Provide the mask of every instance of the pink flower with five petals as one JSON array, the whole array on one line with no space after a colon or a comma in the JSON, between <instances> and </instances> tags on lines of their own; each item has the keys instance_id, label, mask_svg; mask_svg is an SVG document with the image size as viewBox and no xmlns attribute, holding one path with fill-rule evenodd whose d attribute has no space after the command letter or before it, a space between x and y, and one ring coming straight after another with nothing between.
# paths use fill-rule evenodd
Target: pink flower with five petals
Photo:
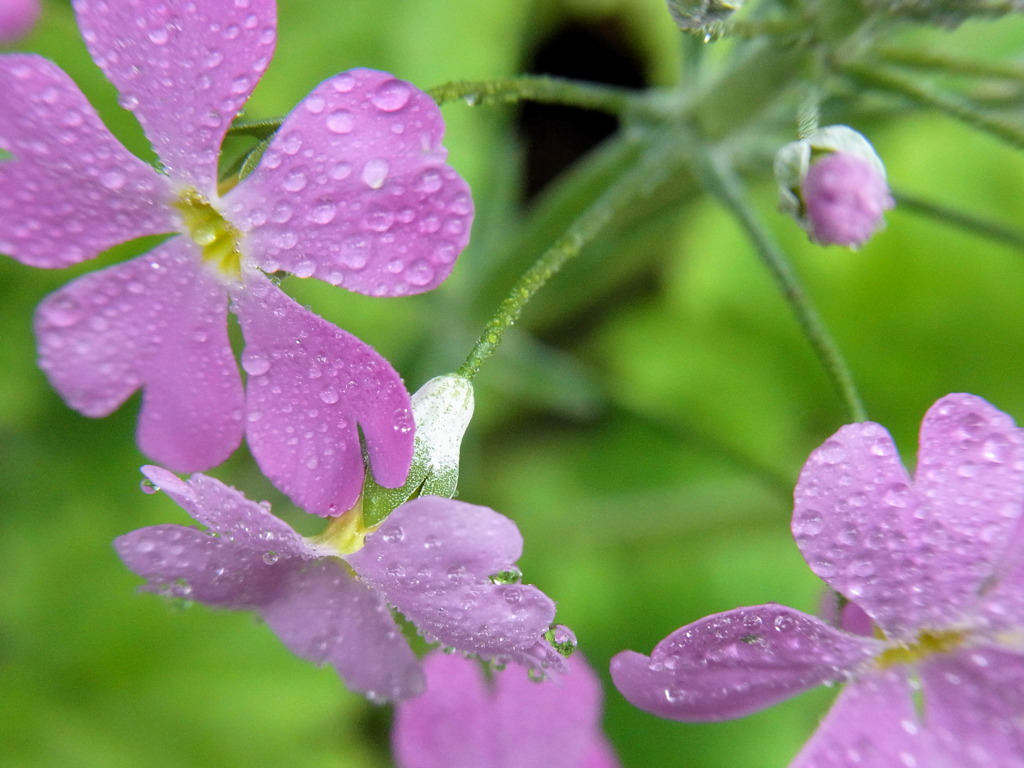
<instances>
[{"instance_id":1,"label":"pink flower with five petals","mask_svg":"<svg viewBox=\"0 0 1024 768\"><path fill-rule=\"evenodd\" d=\"M773 604L740 608L704 618L671 633L647 656L627 650L612 658L611 673L616 686L634 705L660 716L683 721L711 721L746 715L820 684L847 682L821 727L793 762L792 768L983 768L1024 768L1024 457L1024 435L1008 416L974 395L952 394L938 401L923 418L916 470L911 478L903 467L890 435L872 422L846 425L810 455L797 484L792 528L797 543L812 570L848 602L838 628L791 608Z\"/></svg>"},{"instance_id":2,"label":"pink flower with five petals","mask_svg":"<svg viewBox=\"0 0 1024 768\"><path fill-rule=\"evenodd\" d=\"M315 539L304 538L270 512L268 504L251 501L238 491L200 473L185 481L160 468L149 466L143 473L208 530L176 525L158 525L139 529L115 539L115 548L129 569L148 579L144 589L221 608L255 611L294 654L318 664L330 663L350 688L380 702L418 695L424 689L423 669L388 609L394 605L430 641L501 664L512 662L540 670L564 671L565 665L554 628L555 604L535 586L516 583L515 562L522 553L522 539L514 523L491 509L441 497L425 496L402 504L378 527L366 529L358 512L332 521L325 534Z\"/></svg>"},{"instance_id":3,"label":"pink flower with five petals","mask_svg":"<svg viewBox=\"0 0 1024 768\"><path fill-rule=\"evenodd\" d=\"M218 153L227 130L270 61L276 38L274 0L211 0L202 4L140 0L75 0L78 23L93 57L120 92L121 103L137 116L163 167L159 171L131 154L109 132L73 82L51 62L30 54L0 56L0 146L13 156L0 162L0 250L33 267L58 268L82 262L119 243L145 235L176 234L142 257L81 277L43 301L35 317L41 366L68 404L88 416L107 416L139 388L143 390L137 442L146 454L177 471L198 471L218 464L232 453L244 435L263 472L302 508L324 515L339 515L356 501L364 479L361 432L376 480L384 486L402 485L411 460L413 429L407 392L395 370L371 347L294 303L267 275L280 270L374 296L400 296L431 290L446 278L468 237L473 208L466 183L445 162L442 116L427 95L383 72L353 69L318 85L283 122L252 174L222 195L218 190ZM241 363L248 375L245 389L229 343L226 319L228 305L238 317L246 344Z\"/></svg>"}]
</instances>

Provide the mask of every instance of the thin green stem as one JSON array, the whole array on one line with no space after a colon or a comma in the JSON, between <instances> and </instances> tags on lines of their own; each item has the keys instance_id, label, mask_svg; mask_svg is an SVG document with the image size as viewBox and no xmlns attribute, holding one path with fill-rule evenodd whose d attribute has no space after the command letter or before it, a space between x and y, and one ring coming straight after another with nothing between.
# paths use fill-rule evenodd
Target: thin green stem
<instances>
[{"instance_id":1,"label":"thin green stem","mask_svg":"<svg viewBox=\"0 0 1024 768\"><path fill-rule=\"evenodd\" d=\"M959 77L971 77L1020 81L1024 81L1024 66L1007 62L992 62L964 59L931 50L910 49L900 46L879 46L874 49L879 59L886 63L911 68L933 71Z\"/></svg>"},{"instance_id":2,"label":"thin green stem","mask_svg":"<svg viewBox=\"0 0 1024 768\"><path fill-rule=\"evenodd\" d=\"M521 101L534 101L544 103L553 103L621 115L627 111L644 103L640 92L618 87L553 77L524 75L515 77L478 81L456 81L443 84L425 91L439 105L462 99L472 104L510 103ZM250 136L263 140L273 136L283 121L283 117L256 121L235 121L227 133L232 136Z\"/></svg>"},{"instance_id":3,"label":"thin green stem","mask_svg":"<svg viewBox=\"0 0 1024 768\"><path fill-rule=\"evenodd\" d=\"M731 167L710 151L698 154L698 169L702 174L708 187L735 217L754 246L758 254L778 284L784 298L790 306L811 346L846 406L852 421L867 421L866 410L855 385L850 369L820 316L812 305L786 255L761 221L750 203L740 180Z\"/></svg>"},{"instance_id":4,"label":"thin green stem","mask_svg":"<svg viewBox=\"0 0 1024 768\"><path fill-rule=\"evenodd\" d=\"M899 74L893 72L852 64L843 67L844 73L863 85L901 95L923 106L937 109L970 126L986 132L1008 143L1018 149L1024 148L1024 131L1018 125L984 112L971 103L956 96L933 90Z\"/></svg>"},{"instance_id":5,"label":"thin green stem","mask_svg":"<svg viewBox=\"0 0 1024 768\"><path fill-rule=\"evenodd\" d=\"M545 251L533 265L524 272L505 299L501 302L457 373L470 381L474 379L481 367L494 353L504 337L505 332L517 322L525 306L539 290L590 242L622 211L632 206L676 170L678 163L678 151L673 142L663 140L651 142L647 151L638 161L619 177L588 207L575 219L553 245Z\"/></svg>"},{"instance_id":6,"label":"thin green stem","mask_svg":"<svg viewBox=\"0 0 1024 768\"><path fill-rule=\"evenodd\" d=\"M960 228L964 230L1008 245L1024 252L1024 230L1012 227L987 219L962 212L958 209L937 204L927 200L903 193L893 193L898 207Z\"/></svg>"},{"instance_id":7,"label":"thin green stem","mask_svg":"<svg viewBox=\"0 0 1024 768\"><path fill-rule=\"evenodd\" d=\"M553 103L621 115L639 100L637 92L623 88L546 76L523 75L514 77L477 81L458 81L442 84L426 91L439 105L458 100L464 100L473 105L489 103L508 103L522 101Z\"/></svg>"}]
</instances>

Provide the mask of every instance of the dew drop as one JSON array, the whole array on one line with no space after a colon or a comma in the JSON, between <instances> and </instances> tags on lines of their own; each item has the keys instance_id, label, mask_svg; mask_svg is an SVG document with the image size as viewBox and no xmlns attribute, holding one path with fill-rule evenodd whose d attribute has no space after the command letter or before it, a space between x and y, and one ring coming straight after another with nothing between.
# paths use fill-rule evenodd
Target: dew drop
<instances>
[{"instance_id":1,"label":"dew drop","mask_svg":"<svg viewBox=\"0 0 1024 768\"><path fill-rule=\"evenodd\" d=\"M287 191L292 192L296 192L300 191L306 187L308 183L305 173L300 170L295 170L287 174L281 186Z\"/></svg>"},{"instance_id":2,"label":"dew drop","mask_svg":"<svg viewBox=\"0 0 1024 768\"><path fill-rule=\"evenodd\" d=\"M121 172L117 170L110 170L101 174L99 179L101 184L107 189L115 192L125 186L126 180L126 176Z\"/></svg>"},{"instance_id":3,"label":"dew drop","mask_svg":"<svg viewBox=\"0 0 1024 768\"><path fill-rule=\"evenodd\" d=\"M370 93L369 97L372 103L379 109L386 112L395 112L406 106L410 99L412 94L410 86L398 80L392 80L383 84Z\"/></svg>"},{"instance_id":4,"label":"dew drop","mask_svg":"<svg viewBox=\"0 0 1024 768\"><path fill-rule=\"evenodd\" d=\"M430 194L434 193L440 190L443 184L442 174L437 169L428 169L421 174L416 187L419 191Z\"/></svg>"},{"instance_id":5,"label":"dew drop","mask_svg":"<svg viewBox=\"0 0 1024 768\"><path fill-rule=\"evenodd\" d=\"M358 271L366 267L370 257L370 242L363 237L355 236L344 239L341 247L340 260L342 265L352 270Z\"/></svg>"},{"instance_id":6,"label":"dew drop","mask_svg":"<svg viewBox=\"0 0 1024 768\"><path fill-rule=\"evenodd\" d=\"M272 565L278 562L280 556L277 552L273 551L268 551L263 554L262 558L264 563L268 565Z\"/></svg>"},{"instance_id":7,"label":"dew drop","mask_svg":"<svg viewBox=\"0 0 1024 768\"><path fill-rule=\"evenodd\" d=\"M331 169L330 174L332 179L340 181L345 179L352 174L352 165L347 162L337 162Z\"/></svg>"},{"instance_id":8,"label":"dew drop","mask_svg":"<svg viewBox=\"0 0 1024 768\"><path fill-rule=\"evenodd\" d=\"M316 272L316 263L311 260L302 260L295 264L291 269L292 274L300 278L309 278Z\"/></svg>"},{"instance_id":9,"label":"dew drop","mask_svg":"<svg viewBox=\"0 0 1024 768\"><path fill-rule=\"evenodd\" d=\"M322 113L326 105L326 101L324 97L317 95L310 95L303 103L304 108L311 114L318 114Z\"/></svg>"},{"instance_id":10,"label":"dew drop","mask_svg":"<svg viewBox=\"0 0 1024 768\"><path fill-rule=\"evenodd\" d=\"M818 458L822 463L834 465L846 460L846 450L842 443L836 440L827 440L816 452Z\"/></svg>"},{"instance_id":11,"label":"dew drop","mask_svg":"<svg viewBox=\"0 0 1024 768\"><path fill-rule=\"evenodd\" d=\"M372 189L378 189L383 186L390 169L389 164L384 159L372 159L367 161L363 168L361 177L364 183Z\"/></svg>"},{"instance_id":12,"label":"dew drop","mask_svg":"<svg viewBox=\"0 0 1024 768\"><path fill-rule=\"evenodd\" d=\"M331 112L326 119L327 129L333 133L341 135L350 133L355 128L355 119L351 112L343 109L339 109Z\"/></svg>"},{"instance_id":13,"label":"dew drop","mask_svg":"<svg viewBox=\"0 0 1024 768\"><path fill-rule=\"evenodd\" d=\"M310 213L309 218L313 223L322 225L330 223L336 217L336 208L333 202L327 201L316 205Z\"/></svg>"},{"instance_id":14,"label":"dew drop","mask_svg":"<svg viewBox=\"0 0 1024 768\"><path fill-rule=\"evenodd\" d=\"M384 210L376 210L368 213L364 218L364 226L369 229L376 232L385 232L393 226L394 222L394 216L390 211Z\"/></svg>"},{"instance_id":15,"label":"dew drop","mask_svg":"<svg viewBox=\"0 0 1024 768\"><path fill-rule=\"evenodd\" d=\"M270 360L261 352L247 348L243 353L241 357L241 363L243 368L249 375L256 376L260 376L266 374L269 370L271 366Z\"/></svg>"},{"instance_id":16,"label":"dew drop","mask_svg":"<svg viewBox=\"0 0 1024 768\"><path fill-rule=\"evenodd\" d=\"M355 79L353 75L346 72L347 73L342 73L333 78L332 83L335 90L340 93L346 93L351 91L355 86Z\"/></svg>"},{"instance_id":17,"label":"dew drop","mask_svg":"<svg viewBox=\"0 0 1024 768\"><path fill-rule=\"evenodd\" d=\"M399 526L395 526L389 528L382 532L382 539L387 543L393 544L403 541L404 537L404 530Z\"/></svg>"},{"instance_id":18,"label":"dew drop","mask_svg":"<svg viewBox=\"0 0 1024 768\"><path fill-rule=\"evenodd\" d=\"M435 271L432 265L427 261L423 259L419 259L410 264L406 271L405 276L406 280L412 285L421 286L427 285L433 281L435 277Z\"/></svg>"},{"instance_id":19,"label":"dew drop","mask_svg":"<svg viewBox=\"0 0 1024 768\"><path fill-rule=\"evenodd\" d=\"M520 582L522 578L522 572L517 566L511 566L488 577L493 584L515 584Z\"/></svg>"},{"instance_id":20,"label":"dew drop","mask_svg":"<svg viewBox=\"0 0 1024 768\"><path fill-rule=\"evenodd\" d=\"M326 404L333 404L338 402L339 398L339 394L335 388L328 386L319 393L320 400Z\"/></svg>"},{"instance_id":21,"label":"dew drop","mask_svg":"<svg viewBox=\"0 0 1024 768\"><path fill-rule=\"evenodd\" d=\"M45 316L47 321L56 327L63 328L69 327L80 321L84 314L83 308L77 301L69 296L61 296L46 305Z\"/></svg>"}]
</instances>

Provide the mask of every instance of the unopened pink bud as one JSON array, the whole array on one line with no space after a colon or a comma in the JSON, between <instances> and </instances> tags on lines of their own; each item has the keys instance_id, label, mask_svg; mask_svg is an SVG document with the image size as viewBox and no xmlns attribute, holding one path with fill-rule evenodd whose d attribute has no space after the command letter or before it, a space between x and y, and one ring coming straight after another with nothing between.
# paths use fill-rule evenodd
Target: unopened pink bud
<instances>
[{"instance_id":1,"label":"unopened pink bud","mask_svg":"<svg viewBox=\"0 0 1024 768\"><path fill-rule=\"evenodd\" d=\"M803 183L802 192L810 237L823 245L835 244L850 247L860 247L883 225L883 213L895 205L884 177L875 166L863 158L848 152L835 152L814 163L809 169Z\"/></svg>"}]
</instances>

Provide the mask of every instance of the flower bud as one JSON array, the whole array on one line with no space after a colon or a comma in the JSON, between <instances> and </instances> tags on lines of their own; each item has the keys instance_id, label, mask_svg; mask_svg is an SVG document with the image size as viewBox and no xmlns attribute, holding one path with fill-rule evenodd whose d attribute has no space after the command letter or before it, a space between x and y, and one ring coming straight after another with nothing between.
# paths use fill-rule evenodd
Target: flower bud
<instances>
[{"instance_id":1,"label":"flower bud","mask_svg":"<svg viewBox=\"0 0 1024 768\"><path fill-rule=\"evenodd\" d=\"M808 232L810 239L823 245L835 244L853 248L860 247L877 231L884 226L884 211L892 208L894 203L887 184L884 166L871 145L861 134L846 126L837 125L819 129L806 138L783 146L775 156L775 174L780 190L780 207Z\"/></svg>"},{"instance_id":2,"label":"flower bud","mask_svg":"<svg viewBox=\"0 0 1024 768\"><path fill-rule=\"evenodd\" d=\"M472 417L474 406L473 388L468 380L456 374L447 374L427 381L411 398L413 416L416 427L413 460L405 485L395 489L381 487L368 477L364 488L363 515L369 525L379 523L394 509L409 499L421 495L432 495L453 498L457 487L461 441Z\"/></svg>"}]
</instances>

